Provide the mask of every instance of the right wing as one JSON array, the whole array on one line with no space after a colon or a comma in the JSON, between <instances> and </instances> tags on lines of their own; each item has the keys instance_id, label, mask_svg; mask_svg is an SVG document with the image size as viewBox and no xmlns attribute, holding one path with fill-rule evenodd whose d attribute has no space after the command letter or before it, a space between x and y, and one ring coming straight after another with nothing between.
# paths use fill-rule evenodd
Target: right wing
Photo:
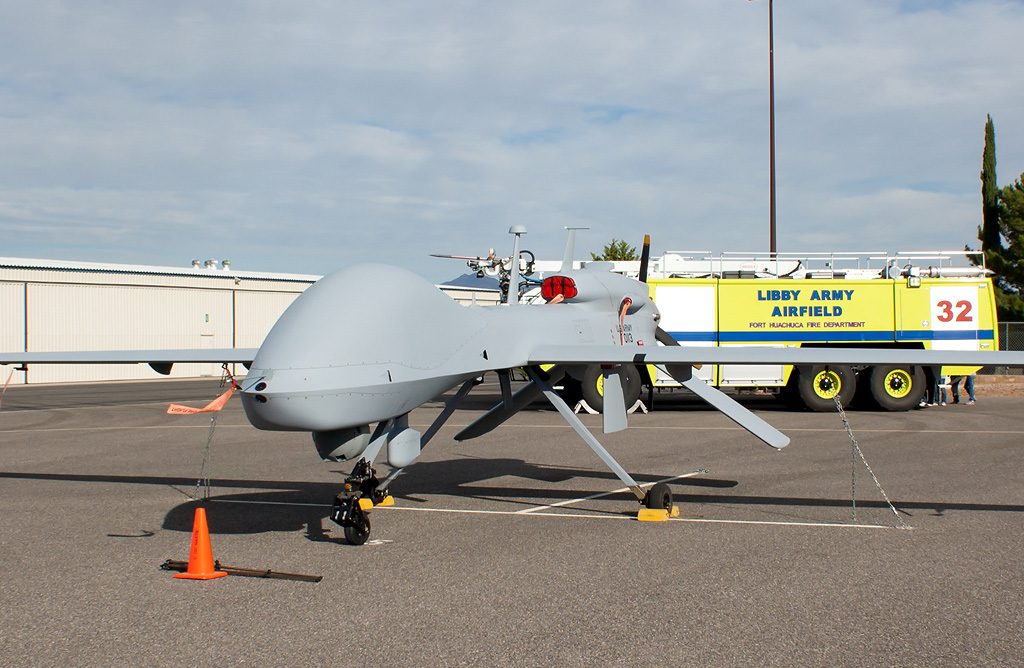
<instances>
[{"instance_id":1,"label":"right wing","mask_svg":"<svg viewBox=\"0 0 1024 668\"><path fill-rule=\"evenodd\" d=\"M529 364L604 364L619 363L650 364L777 364L800 365L823 364L891 364L920 365L1006 366L1024 367L1024 352L1002 351L927 350L921 349L804 347L800 348L756 346L697 346L573 345L552 344L536 346L530 353Z\"/></svg>"},{"instance_id":2,"label":"right wing","mask_svg":"<svg viewBox=\"0 0 1024 668\"><path fill-rule=\"evenodd\" d=\"M692 366L704 363L717 364L781 364L800 365L823 364L909 364L913 365L1024 366L1024 352L1003 352L868 348L803 348L748 346L715 346L701 347L670 345L659 346L617 345L539 345L530 352L529 365L549 364L576 365L660 364L681 384L758 438L775 448L782 448L790 441L787 437L724 393L692 376ZM616 416L618 420L624 422L624 416ZM606 409L614 402L605 402ZM618 412L620 404L612 408Z\"/></svg>"}]
</instances>

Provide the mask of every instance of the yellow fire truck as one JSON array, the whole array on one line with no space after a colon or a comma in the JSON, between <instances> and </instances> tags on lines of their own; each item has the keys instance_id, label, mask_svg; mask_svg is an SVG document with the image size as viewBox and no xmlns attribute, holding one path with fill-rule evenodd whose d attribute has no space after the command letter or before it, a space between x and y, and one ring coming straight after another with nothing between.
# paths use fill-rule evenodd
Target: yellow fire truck
<instances>
[{"instance_id":1,"label":"yellow fire truck","mask_svg":"<svg viewBox=\"0 0 1024 668\"><path fill-rule=\"evenodd\" d=\"M773 258L743 257L729 253L714 257L707 253L671 252L651 260L647 283L662 315L661 327L684 346L884 347L971 350L998 350L993 288L986 269L970 265L964 251L921 253L780 254ZM957 375L975 372L977 367L946 367L941 370L909 365L861 366L838 365L802 367L785 366L705 365L696 374L710 384L723 388L769 388L789 400L815 410L835 410L834 396L845 406L856 399L895 411L911 409L921 402L927 383L940 374ZM627 382L627 393L639 397L641 384L657 389L678 386L668 374L653 368L641 369ZM601 402L600 373L591 373L582 381L581 393L590 405ZM615 270L630 274L638 271L638 263L616 262Z\"/></svg>"}]
</instances>

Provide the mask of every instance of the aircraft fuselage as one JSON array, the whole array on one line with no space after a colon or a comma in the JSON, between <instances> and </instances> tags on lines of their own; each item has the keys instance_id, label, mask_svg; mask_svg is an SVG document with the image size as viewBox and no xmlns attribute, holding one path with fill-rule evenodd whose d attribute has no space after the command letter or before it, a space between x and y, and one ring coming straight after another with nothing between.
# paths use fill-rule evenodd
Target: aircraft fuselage
<instances>
[{"instance_id":1,"label":"aircraft fuselage","mask_svg":"<svg viewBox=\"0 0 1024 668\"><path fill-rule=\"evenodd\" d=\"M426 280L401 268L375 264L348 267L323 278L294 301L268 334L256 357L242 390L243 405L250 422L259 429L325 431L365 425L404 414L456 386L487 371L520 367L528 361L530 351L537 342L585 345L631 343L654 345L657 309L647 295L646 286L627 278L601 270L571 272L579 294L560 303L490 307L468 307L459 305ZM628 296L624 326L620 327L620 313Z\"/></svg>"}]
</instances>

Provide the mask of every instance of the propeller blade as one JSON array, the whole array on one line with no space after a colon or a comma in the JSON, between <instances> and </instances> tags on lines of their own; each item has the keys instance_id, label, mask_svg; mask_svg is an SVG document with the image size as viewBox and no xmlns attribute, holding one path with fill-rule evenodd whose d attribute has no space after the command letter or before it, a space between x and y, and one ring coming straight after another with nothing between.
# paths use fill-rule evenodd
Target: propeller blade
<instances>
[{"instance_id":1,"label":"propeller blade","mask_svg":"<svg viewBox=\"0 0 1024 668\"><path fill-rule=\"evenodd\" d=\"M681 383L692 377L692 368L684 364L666 364L665 369L671 376ZM666 346L679 346L680 344L669 334L659 326L655 331L656 340Z\"/></svg>"},{"instance_id":2,"label":"propeller blade","mask_svg":"<svg viewBox=\"0 0 1024 668\"><path fill-rule=\"evenodd\" d=\"M642 250L640 262L639 281L643 283L647 283L648 270L650 255L650 236L645 234Z\"/></svg>"},{"instance_id":3,"label":"propeller blade","mask_svg":"<svg viewBox=\"0 0 1024 668\"><path fill-rule=\"evenodd\" d=\"M692 374L691 366L676 364L665 364L667 372L678 380L682 377L689 378ZM658 326L655 333L656 340L667 346L680 346L680 344L667 332ZM692 368L701 369L701 364L693 364Z\"/></svg>"},{"instance_id":4,"label":"propeller blade","mask_svg":"<svg viewBox=\"0 0 1024 668\"><path fill-rule=\"evenodd\" d=\"M603 433L612 433L626 429L628 425L623 388L624 379L622 374L623 370L622 365L602 365L603 383Z\"/></svg>"},{"instance_id":5,"label":"propeller blade","mask_svg":"<svg viewBox=\"0 0 1024 668\"><path fill-rule=\"evenodd\" d=\"M680 346L680 344L667 332L659 326L656 329L655 335L657 340L664 345L669 346Z\"/></svg>"}]
</instances>

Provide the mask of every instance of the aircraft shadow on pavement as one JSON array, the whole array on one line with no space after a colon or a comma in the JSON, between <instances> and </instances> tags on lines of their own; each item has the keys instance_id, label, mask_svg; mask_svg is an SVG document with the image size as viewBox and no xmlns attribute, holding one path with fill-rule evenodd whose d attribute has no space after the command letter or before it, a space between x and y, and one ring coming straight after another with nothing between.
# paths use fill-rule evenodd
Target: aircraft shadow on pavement
<instances>
[{"instance_id":1,"label":"aircraft shadow on pavement","mask_svg":"<svg viewBox=\"0 0 1024 668\"><path fill-rule=\"evenodd\" d=\"M413 464L391 485L391 492L398 502L407 505L427 503L427 497L441 496L517 503L523 508L570 500L619 488L622 484L609 472L539 465L516 459L492 459L460 458L454 460ZM210 533L252 533L305 530L309 540L336 540L327 536L323 527L335 528L328 520L335 496L340 492L347 468L338 472L338 482L319 483L262 483L273 490L232 494L223 493L225 487L256 487L243 481L211 480L211 501L216 509L217 522L209 513ZM176 531L191 531L195 508L204 502L195 500L175 506L165 517L163 528ZM703 479L676 480L679 485L693 485L705 487L732 487L737 482ZM533 480L543 484L533 487L479 483L501 477ZM607 498L627 502L616 504L616 511L627 508L635 514L635 499L629 492L624 492ZM557 486L574 478L591 478L595 482L582 490ZM638 482L653 482L666 476L636 475Z\"/></svg>"},{"instance_id":2,"label":"aircraft shadow on pavement","mask_svg":"<svg viewBox=\"0 0 1024 668\"><path fill-rule=\"evenodd\" d=\"M655 393L653 403L647 407L654 411L697 412L716 412L716 409L685 389L670 392L666 391ZM730 393L728 395L750 409L774 412L793 412L793 407L773 395L749 393ZM503 402L500 393L488 390L472 392L464 398L458 407L459 412L466 413L485 412ZM550 412L556 411L553 405L543 398L539 398L522 410L529 412L537 411ZM431 410L440 410L453 393L447 393L422 406ZM647 404L648 397L646 392L641 392L640 399ZM520 388L513 383L513 391Z\"/></svg>"},{"instance_id":3,"label":"aircraft shadow on pavement","mask_svg":"<svg viewBox=\"0 0 1024 668\"><path fill-rule=\"evenodd\" d=\"M443 496L510 503L526 508L582 498L620 488L621 483L609 472L539 465L515 459L461 459L413 464L391 489L399 503L411 504L426 503L425 496ZM334 528L328 519L333 499L340 490L345 471L338 471L338 482L279 481L212 478L210 502L194 498L174 506L165 516L161 529L188 533L192 530L195 508L201 505L217 509L208 518L211 534L241 534L305 530L308 540L342 542L326 533L325 527ZM700 492L712 489L726 490L738 486L738 481L691 477L671 481L677 504L712 504L759 507L848 507L851 501L845 498L781 497ZM196 478L177 477L16 472L0 472L0 479L166 486L178 489L185 496L195 490ZM894 505L906 515L921 509L940 517L947 511L1024 512L1024 505L920 501L894 501ZM628 491L603 497L610 505L608 512L614 515L635 513L635 501ZM515 478L543 483L536 486L484 482L500 478ZM858 508L888 508L884 501L858 501ZM112 537L145 537L153 534L145 529L138 535L126 533L109 533ZM652 482L668 476L636 475L638 482ZM559 485L577 477L589 482L573 487Z\"/></svg>"}]
</instances>

